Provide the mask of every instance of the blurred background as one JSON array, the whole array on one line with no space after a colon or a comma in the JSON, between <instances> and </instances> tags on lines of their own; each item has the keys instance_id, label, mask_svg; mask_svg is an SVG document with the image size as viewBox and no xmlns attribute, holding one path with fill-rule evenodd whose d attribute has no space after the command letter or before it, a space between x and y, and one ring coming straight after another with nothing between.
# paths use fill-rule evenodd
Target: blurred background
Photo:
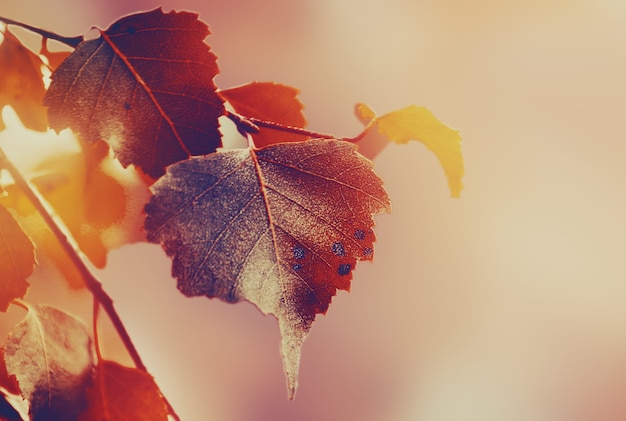
<instances>
[{"instance_id":1,"label":"blurred background","mask_svg":"<svg viewBox=\"0 0 626 421\"><path fill-rule=\"evenodd\" d=\"M298 391L294 402L288 401L279 348L278 324L248 303L233 305L203 298L188 299L179 294L169 274L169 261L157 245L132 245L112 252L101 276L146 363L183 420L252 421L260 420L463 421L620 421L626 419L626 222L625 112L626 88L626 3L619 0L437 0L308 0L230 1L79 0L26 0L1 3L0 14L65 35L85 34L94 26L104 29L121 15L157 7L195 10L214 32L207 40L219 58L218 87L225 88L254 80L283 82L300 88L310 129L352 136L362 127L352 113L355 102L366 102L381 114L410 104L425 105L447 124L462 131L466 164L465 188L460 199L450 199L445 178L434 156L418 143L388 146L374 161L393 200L393 214L377 216L375 262L358 264L350 293L339 292L326 316L319 316L303 348ZM51 303L77 299L76 312L90 316L89 298L76 292L54 293L52 278L31 291ZM110 354L119 358L120 348L110 344Z\"/></svg>"}]
</instances>

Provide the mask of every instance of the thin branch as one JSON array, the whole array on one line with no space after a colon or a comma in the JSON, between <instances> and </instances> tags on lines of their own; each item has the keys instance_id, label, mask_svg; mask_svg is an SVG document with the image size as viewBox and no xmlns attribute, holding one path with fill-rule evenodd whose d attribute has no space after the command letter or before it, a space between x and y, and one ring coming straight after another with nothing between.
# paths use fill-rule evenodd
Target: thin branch
<instances>
[{"instance_id":1,"label":"thin branch","mask_svg":"<svg viewBox=\"0 0 626 421\"><path fill-rule=\"evenodd\" d=\"M271 121L251 117L247 117L227 110L225 115L234 122L240 132L253 134L258 133L259 127L263 127L279 131L302 135L312 138L337 139L353 143L359 142L374 126L376 119L372 119L356 137L338 137L334 135L314 131Z\"/></svg>"},{"instance_id":2,"label":"thin branch","mask_svg":"<svg viewBox=\"0 0 626 421\"><path fill-rule=\"evenodd\" d=\"M10 25L18 26L40 35L46 38L55 40L67 45L73 48L75 48L84 40L84 36L67 37L39 28L24 23L0 16L0 21Z\"/></svg>"},{"instance_id":3,"label":"thin branch","mask_svg":"<svg viewBox=\"0 0 626 421\"><path fill-rule=\"evenodd\" d=\"M111 298L104 290L101 283L86 264L78 245L68 229L53 209L30 182L23 177L21 173L8 158L0 147L0 167L8 170L18 187L26 196L36 209L72 262L80 274L89 290L98 304L94 309L94 318L97 318L97 307L102 306L110 319L137 369L149 373L132 341L121 319L115 309ZM176 420L181 420L165 397L161 392L162 398L167 407L169 412ZM97 323L94 319L94 330Z\"/></svg>"}]
</instances>

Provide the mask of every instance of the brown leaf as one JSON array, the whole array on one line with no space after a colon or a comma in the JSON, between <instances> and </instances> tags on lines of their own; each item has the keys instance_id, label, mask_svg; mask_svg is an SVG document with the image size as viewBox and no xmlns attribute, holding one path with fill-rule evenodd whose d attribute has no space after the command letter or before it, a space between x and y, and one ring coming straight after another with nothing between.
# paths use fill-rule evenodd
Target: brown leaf
<instances>
[{"instance_id":1,"label":"brown leaf","mask_svg":"<svg viewBox=\"0 0 626 421\"><path fill-rule=\"evenodd\" d=\"M0 205L0 311L6 311L11 300L18 298L23 298L26 293L29 284L26 280L32 273L35 263L34 247L31 241L11 214L4 206Z\"/></svg>"},{"instance_id":2,"label":"brown leaf","mask_svg":"<svg viewBox=\"0 0 626 421\"><path fill-rule=\"evenodd\" d=\"M301 345L316 315L325 312L337 289L348 290L356 261L373 259L373 215L390 211L390 202L380 177L373 172L371 162L356 153L354 145L344 141L316 139L304 142L279 144L260 149L232 150L195 158L169 166L167 174L152 186L154 196L146 207L146 229L149 241L162 243L167 254L173 257L172 274L178 279L178 288L187 296L207 295L232 303L244 299L253 303L265 313L274 314L278 319L283 339L282 346L290 397L295 393Z\"/></svg>"},{"instance_id":3,"label":"brown leaf","mask_svg":"<svg viewBox=\"0 0 626 421\"><path fill-rule=\"evenodd\" d=\"M3 31L0 30L0 45L0 110L6 105L10 105L15 111L25 126L33 130L44 131L49 127L45 108L42 104L45 92L41 70L42 62L40 58L21 43L18 38L7 29ZM4 123L0 117L0 130L4 129Z\"/></svg>"},{"instance_id":4,"label":"brown leaf","mask_svg":"<svg viewBox=\"0 0 626 421\"><path fill-rule=\"evenodd\" d=\"M103 139L109 144L124 167L133 163L155 179L161 176L166 166L192 155L200 155L214 152L221 144L218 119L224 112L223 100L217 93L213 79L218 72L216 57L202 40L209 34L208 26L197 19L197 14L186 12L171 12L164 14L160 8L150 12L140 13L120 19L105 31L101 31L99 38L82 42L76 49L53 73L51 85L43 103L49 107L50 124L56 130L70 127L84 139L92 142Z\"/></svg>"},{"instance_id":5,"label":"brown leaf","mask_svg":"<svg viewBox=\"0 0 626 421\"><path fill-rule=\"evenodd\" d=\"M305 127L306 121L302 112L303 105L298 99L299 90L290 86L268 82L253 82L240 86L218 91L232 106L236 112L246 117L251 117L301 128ZM252 135L255 146L259 148L273 144L285 142L293 142L306 140L307 136L280 131L261 127L259 132Z\"/></svg>"},{"instance_id":6,"label":"brown leaf","mask_svg":"<svg viewBox=\"0 0 626 421\"><path fill-rule=\"evenodd\" d=\"M92 387L87 391L88 407L79 417L78 421L125 421L146 420L155 421L168 419L168 411L157 386L151 375L137 369L124 367L112 361L101 361L96 369L96 375Z\"/></svg>"},{"instance_id":7,"label":"brown leaf","mask_svg":"<svg viewBox=\"0 0 626 421\"><path fill-rule=\"evenodd\" d=\"M93 363L91 340L83 323L66 313L52 307L42 306L29 306L27 316L12 329L7 339L5 360L8 373L16 376L24 398L30 402L30 414L33 419L60 420L74 419L82 410L85 403L86 389L91 379Z\"/></svg>"}]
</instances>

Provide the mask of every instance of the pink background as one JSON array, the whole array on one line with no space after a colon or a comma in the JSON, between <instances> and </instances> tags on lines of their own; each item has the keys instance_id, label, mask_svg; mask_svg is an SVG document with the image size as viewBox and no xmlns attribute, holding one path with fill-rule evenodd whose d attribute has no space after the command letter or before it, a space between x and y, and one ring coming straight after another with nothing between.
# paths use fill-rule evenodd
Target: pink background
<instances>
[{"instance_id":1,"label":"pink background","mask_svg":"<svg viewBox=\"0 0 626 421\"><path fill-rule=\"evenodd\" d=\"M376 170L382 175L393 201L394 214L377 217L376 263L358 265L351 293L339 292L326 316L319 316L304 346L296 401L287 401L276 322L248 304L228 305L215 300L182 298L169 276L169 264L158 246L131 246L111 253L109 265L101 275L150 370L184 420L539 421L626 420L626 271L624 266L626 195L625 143L626 3L619 0L476 0L392 0L354 1L350 0L194 1L163 1L163 7L198 11L214 32L207 41L219 57L218 85L223 88L255 80L271 80L300 87L310 128L342 135L355 135L361 126L351 113L355 102L365 102L381 113L413 104L428 106L440 119L463 132L467 174L461 200L450 199L443 173L434 157L419 144L388 147L376 160ZM152 1L21 0L2 3L0 14L67 35L83 34L93 25L104 28L121 15L158 6ZM55 304L73 297L76 311L89 317L89 297L75 293L55 294L38 285L31 293ZM119 348L109 344L109 355L118 356Z\"/></svg>"}]
</instances>

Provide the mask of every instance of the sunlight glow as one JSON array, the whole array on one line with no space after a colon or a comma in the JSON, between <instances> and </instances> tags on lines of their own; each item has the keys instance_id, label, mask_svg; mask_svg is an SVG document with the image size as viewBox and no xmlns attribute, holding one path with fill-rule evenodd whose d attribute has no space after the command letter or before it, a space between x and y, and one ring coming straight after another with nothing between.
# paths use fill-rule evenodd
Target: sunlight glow
<instances>
[{"instance_id":1,"label":"sunlight glow","mask_svg":"<svg viewBox=\"0 0 626 421\"><path fill-rule=\"evenodd\" d=\"M6 126L5 130L0 132L0 146L12 162L22 171L31 176L36 174L41 163L57 156L80 153L80 146L77 139L71 130L64 130L57 134L52 129L45 132L38 132L25 128L18 116L12 107L6 105L1 112L2 119Z\"/></svg>"},{"instance_id":2,"label":"sunlight glow","mask_svg":"<svg viewBox=\"0 0 626 421\"><path fill-rule=\"evenodd\" d=\"M49 66L47 64L43 64L39 67L42 75L42 79L46 90L47 91L50 85L51 81L51 75L52 73ZM44 63L47 63L47 58L44 57L46 56L39 56L44 58L45 59Z\"/></svg>"}]
</instances>

